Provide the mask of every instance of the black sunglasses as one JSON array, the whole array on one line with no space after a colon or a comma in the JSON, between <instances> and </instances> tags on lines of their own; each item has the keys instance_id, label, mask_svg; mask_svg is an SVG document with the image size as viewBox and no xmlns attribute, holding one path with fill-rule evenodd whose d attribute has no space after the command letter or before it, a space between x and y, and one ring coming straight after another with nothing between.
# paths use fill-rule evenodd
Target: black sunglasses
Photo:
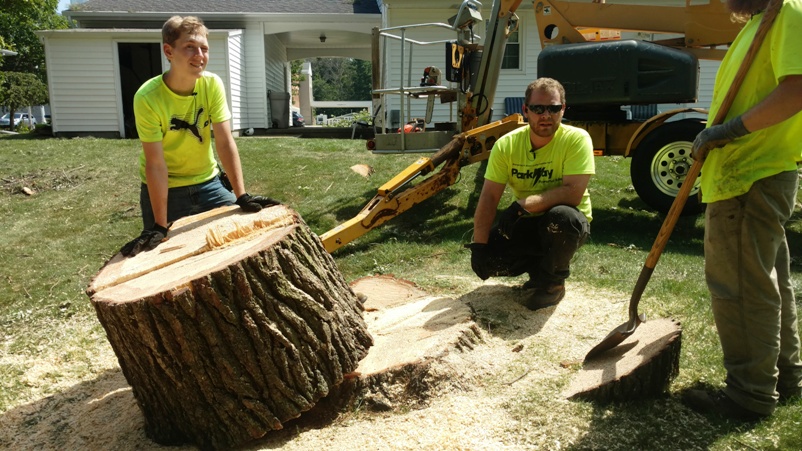
<instances>
[{"instance_id":1,"label":"black sunglasses","mask_svg":"<svg viewBox=\"0 0 802 451\"><path fill-rule=\"evenodd\" d=\"M531 112L538 114L542 114L547 111L551 114L555 114L559 113L562 109L562 105L540 105L530 104L526 105L527 109Z\"/></svg>"}]
</instances>

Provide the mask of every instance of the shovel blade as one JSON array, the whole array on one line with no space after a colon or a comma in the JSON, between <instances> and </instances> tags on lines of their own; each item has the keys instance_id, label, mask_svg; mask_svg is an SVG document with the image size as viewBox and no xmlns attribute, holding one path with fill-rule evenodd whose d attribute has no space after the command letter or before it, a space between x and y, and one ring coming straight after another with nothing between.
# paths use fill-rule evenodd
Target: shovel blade
<instances>
[{"instance_id":1,"label":"shovel blade","mask_svg":"<svg viewBox=\"0 0 802 451\"><path fill-rule=\"evenodd\" d=\"M612 331L598 344L591 349L585 356L584 361L587 361L616 346L622 342L628 337L634 333L637 328L641 323L646 321L646 315L642 313L633 317L628 321L620 325Z\"/></svg>"},{"instance_id":2,"label":"shovel blade","mask_svg":"<svg viewBox=\"0 0 802 451\"><path fill-rule=\"evenodd\" d=\"M626 339L633 331L627 331L627 323L624 323L609 334L599 343L590 350L586 355L584 359L586 361L590 360L604 352L615 347Z\"/></svg>"}]
</instances>

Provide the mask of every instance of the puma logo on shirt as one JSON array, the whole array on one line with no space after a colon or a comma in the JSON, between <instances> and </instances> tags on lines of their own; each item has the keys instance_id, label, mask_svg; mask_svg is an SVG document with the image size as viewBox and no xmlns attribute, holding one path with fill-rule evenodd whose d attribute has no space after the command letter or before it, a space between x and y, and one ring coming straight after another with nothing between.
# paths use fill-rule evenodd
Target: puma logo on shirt
<instances>
[{"instance_id":1,"label":"puma logo on shirt","mask_svg":"<svg viewBox=\"0 0 802 451\"><path fill-rule=\"evenodd\" d=\"M171 125L170 130L182 130L184 129L189 130L202 144L203 140L198 125L199 120L204 110L202 106L196 114L195 118L194 123L190 123L182 119L175 117L171 118Z\"/></svg>"}]
</instances>

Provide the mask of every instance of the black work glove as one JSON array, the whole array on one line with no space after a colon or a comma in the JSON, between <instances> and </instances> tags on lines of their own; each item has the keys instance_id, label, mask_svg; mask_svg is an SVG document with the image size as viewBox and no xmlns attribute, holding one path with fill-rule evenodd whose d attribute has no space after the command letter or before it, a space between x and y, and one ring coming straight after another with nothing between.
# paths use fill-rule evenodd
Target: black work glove
<instances>
[{"instance_id":1,"label":"black work glove","mask_svg":"<svg viewBox=\"0 0 802 451\"><path fill-rule=\"evenodd\" d=\"M167 229L155 223L152 228L144 230L141 232L140 236L123 246L120 251L124 256L128 257L133 256L143 251L147 251L155 248L166 238L170 224L169 223Z\"/></svg>"},{"instance_id":2,"label":"black work glove","mask_svg":"<svg viewBox=\"0 0 802 451\"><path fill-rule=\"evenodd\" d=\"M528 215L528 211L523 208L517 201L514 201L507 209L503 211L499 217L497 228L502 236L507 239L511 238L512 231L515 224L522 216Z\"/></svg>"},{"instance_id":3,"label":"black work glove","mask_svg":"<svg viewBox=\"0 0 802 451\"><path fill-rule=\"evenodd\" d=\"M480 279L485 280L489 278L491 274L491 269L488 267L490 259L489 250L486 243L471 243L465 246L471 250L471 266L473 271Z\"/></svg>"},{"instance_id":4,"label":"black work glove","mask_svg":"<svg viewBox=\"0 0 802 451\"><path fill-rule=\"evenodd\" d=\"M264 207L276 205L281 205L280 201L268 197L258 196L253 196L247 193L237 197L236 204L241 207L244 211L253 213L260 211Z\"/></svg>"},{"instance_id":5,"label":"black work glove","mask_svg":"<svg viewBox=\"0 0 802 451\"><path fill-rule=\"evenodd\" d=\"M738 116L720 125L714 125L701 131L694 140L692 147L692 157L696 160L704 161L710 150L721 147L736 139L746 135L751 132L744 126L741 116Z\"/></svg>"}]
</instances>

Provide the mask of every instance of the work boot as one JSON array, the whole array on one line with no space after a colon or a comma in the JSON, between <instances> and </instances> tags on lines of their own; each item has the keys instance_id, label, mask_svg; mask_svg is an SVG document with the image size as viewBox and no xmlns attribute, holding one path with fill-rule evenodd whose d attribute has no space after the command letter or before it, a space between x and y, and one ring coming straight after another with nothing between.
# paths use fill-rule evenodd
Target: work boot
<instances>
[{"instance_id":1,"label":"work boot","mask_svg":"<svg viewBox=\"0 0 802 451\"><path fill-rule=\"evenodd\" d=\"M710 392L703 390L689 390L682 394L682 399L685 404L692 409L700 413L706 414L713 413L727 418L745 422L757 422L769 416L748 409L737 403L733 400L721 390Z\"/></svg>"},{"instance_id":2,"label":"work boot","mask_svg":"<svg viewBox=\"0 0 802 451\"><path fill-rule=\"evenodd\" d=\"M532 278L530 278L530 279L523 283L522 287L521 288L525 290L534 289L538 287L540 285Z\"/></svg>"},{"instance_id":3,"label":"work boot","mask_svg":"<svg viewBox=\"0 0 802 451\"><path fill-rule=\"evenodd\" d=\"M548 284L546 285L536 286L531 294L525 301L525 306L532 310L536 310L552 306L558 304L563 298L565 294L565 288L563 284Z\"/></svg>"},{"instance_id":4,"label":"work boot","mask_svg":"<svg viewBox=\"0 0 802 451\"><path fill-rule=\"evenodd\" d=\"M802 397L802 387L797 387L796 389L784 390L779 390L779 398L778 403L784 405L795 401Z\"/></svg>"}]
</instances>

